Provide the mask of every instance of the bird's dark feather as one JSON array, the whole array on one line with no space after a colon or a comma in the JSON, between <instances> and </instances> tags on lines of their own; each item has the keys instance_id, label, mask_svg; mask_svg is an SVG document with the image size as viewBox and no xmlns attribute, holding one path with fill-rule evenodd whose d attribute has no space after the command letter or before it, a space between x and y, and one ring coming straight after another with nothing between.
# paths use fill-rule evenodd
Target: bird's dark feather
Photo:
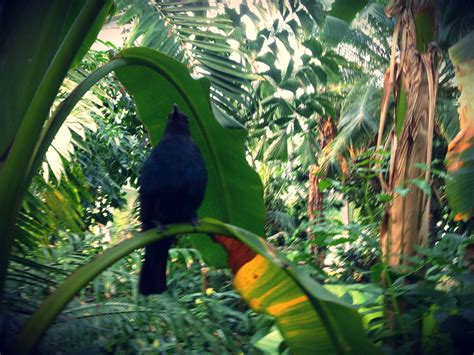
<instances>
[{"instance_id":1,"label":"bird's dark feather","mask_svg":"<svg viewBox=\"0 0 474 355\"><path fill-rule=\"evenodd\" d=\"M170 114L165 134L144 164L140 178L140 198L142 227L144 231L155 227L175 223L191 223L197 220L197 211L203 199L207 182L207 173L205 165L198 147L191 137L186 116L182 115L175 106L174 111ZM160 293L166 290L166 267L168 251L174 240L169 239L156 242L146 247L145 252L145 260L140 274L139 291L145 295Z\"/></svg>"}]
</instances>

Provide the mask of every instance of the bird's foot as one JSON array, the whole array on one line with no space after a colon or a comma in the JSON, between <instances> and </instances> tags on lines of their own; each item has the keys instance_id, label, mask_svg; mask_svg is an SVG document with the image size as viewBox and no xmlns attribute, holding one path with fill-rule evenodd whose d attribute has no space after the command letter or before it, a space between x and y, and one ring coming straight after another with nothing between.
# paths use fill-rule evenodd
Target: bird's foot
<instances>
[{"instance_id":1,"label":"bird's foot","mask_svg":"<svg viewBox=\"0 0 474 355\"><path fill-rule=\"evenodd\" d=\"M158 232L163 232L167 230L166 226L162 224L158 221L154 220L155 228Z\"/></svg>"},{"instance_id":2,"label":"bird's foot","mask_svg":"<svg viewBox=\"0 0 474 355\"><path fill-rule=\"evenodd\" d=\"M191 223L194 228L193 227L194 231L196 231L196 227L198 227L200 223L200 222L197 216L194 216L192 219Z\"/></svg>"},{"instance_id":3,"label":"bird's foot","mask_svg":"<svg viewBox=\"0 0 474 355\"><path fill-rule=\"evenodd\" d=\"M197 216L195 216L193 217L191 222L194 227L195 227L199 226L200 222Z\"/></svg>"}]
</instances>

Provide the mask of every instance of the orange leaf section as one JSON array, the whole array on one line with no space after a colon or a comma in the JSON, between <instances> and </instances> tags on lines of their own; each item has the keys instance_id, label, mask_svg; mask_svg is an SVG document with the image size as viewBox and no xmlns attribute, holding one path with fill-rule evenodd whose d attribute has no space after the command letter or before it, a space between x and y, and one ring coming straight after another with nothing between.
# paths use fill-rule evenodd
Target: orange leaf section
<instances>
[{"instance_id":1,"label":"orange leaf section","mask_svg":"<svg viewBox=\"0 0 474 355\"><path fill-rule=\"evenodd\" d=\"M449 143L448 150L448 168L450 171L457 170L462 166L462 161L456 160L456 156L469 148L471 144L470 142L474 135L474 102L472 102L472 98L474 98L474 88L472 88L472 80L474 80L474 60L465 63L456 65L456 79L459 90L461 91L461 95L459 99L459 106L458 110L460 123L460 131L453 140Z\"/></svg>"},{"instance_id":2,"label":"orange leaf section","mask_svg":"<svg viewBox=\"0 0 474 355\"><path fill-rule=\"evenodd\" d=\"M464 162L461 158L461 154L471 147L472 141L474 137L474 77L474 60L470 60L455 65L456 73L456 79L457 85L461 93L459 100L459 106L458 110L460 123L460 131L452 141L448 144L447 163L447 168L450 173L454 174L463 167ZM466 220L470 217L471 211L462 211L457 213L454 217L455 221Z\"/></svg>"},{"instance_id":3,"label":"orange leaf section","mask_svg":"<svg viewBox=\"0 0 474 355\"><path fill-rule=\"evenodd\" d=\"M241 271L236 274L234 281L234 285L241 293L243 297L250 296L258 284L258 280L268 272L268 268L270 265L265 258L258 255L245 265L243 267ZM249 299L249 304L255 311L265 311L270 315L275 317L280 315L304 302L308 302L308 297L305 295L295 297L281 302L270 304L266 302L272 295L275 291L279 289L278 285L275 285L268 290L262 293L257 297Z\"/></svg>"},{"instance_id":4,"label":"orange leaf section","mask_svg":"<svg viewBox=\"0 0 474 355\"><path fill-rule=\"evenodd\" d=\"M235 275L234 280L234 287L253 310L265 313L274 317L280 331L284 337L290 349L295 353L311 353L315 351L314 344L318 344L318 353L330 353L334 351L331 344L327 342L328 335L322 324L309 299L290 277L281 269L272 264L262 256L256 255L253 259L242 265Z\"/></svg>"},{"instance_id":5,"label":"orange leaf section","mask_svg":"<svg viewBox=\"0 0 474 355\"><path fill-rule=\"evenodd\" d=\"M224 246L228 254L228 262L234 274L234 286L247 304L254 310L274 317L278 327L293 353L310 353L314 351L314 344L318 344L318 353L331 353L335 350L329 341L329 337L309 299L295 282L280 268L272 264L265 258L257 254L237 239L215 235L214 240Z\"/></svg>"},{"instance_id":6,"label":"orange leaf section","mask_svg":"<svg viewBox=\"0 0 474 355\"><path fill-rule=\"evenodd\" d=\"M232 271L234 275L235 275L242 265L246 263L255 257L256 253L244 244L238 240L233 238L216 235L214 235L213 238L216 242L220 243L226 250L228 257L228 264Z\"/></svg>"}]
</instances>

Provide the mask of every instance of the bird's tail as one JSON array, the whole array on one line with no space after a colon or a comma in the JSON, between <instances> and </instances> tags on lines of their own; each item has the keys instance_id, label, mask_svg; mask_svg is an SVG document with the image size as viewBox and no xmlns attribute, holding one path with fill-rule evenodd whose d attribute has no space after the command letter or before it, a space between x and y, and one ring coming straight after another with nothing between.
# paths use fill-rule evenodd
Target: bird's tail
<instances>
[{"instance_id":1,"label":"bird's tail","mask_svg":"<svg viewBox=\"0 0 474 355\"><path fill-rule=\"evenodd\" d=\"M168 252L173 242L171 238L158 241L146 246L145 249L145 259L142 265L139 281L139 291L142 295L159 294L167 290L166 273L168 254Z\"/></svg>"}]
</instances>

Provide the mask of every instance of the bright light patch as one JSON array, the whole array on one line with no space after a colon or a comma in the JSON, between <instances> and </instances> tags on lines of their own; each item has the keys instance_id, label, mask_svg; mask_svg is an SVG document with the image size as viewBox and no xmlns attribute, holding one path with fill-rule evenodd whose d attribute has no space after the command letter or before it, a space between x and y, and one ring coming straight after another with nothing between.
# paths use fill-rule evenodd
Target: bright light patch
<instances>
[{"instance_id":1,"label":"bright light patch","mask_svg":"<svg viewBox=\"0 0 474 355\"><path fill-rule=\"evenodd\" d=\"M245 34L247 38L248 39L252 41L257 39L257 30L253 22L248 15L244 15L241 19L242 24L243 23L245 30Z\"/></svg>"},{"instance_id":2,"label":"bright light patch","mask_svg":"<svg viewBox=\"0 0 474 355\"><path fill-rule=\"evenodd\" d=\"M239 43L238 41L232 39L228 39L230 40L227 40L227 42L233 50L234 49L238 49L240 44Z\"/></svg>"}]
</instances>

